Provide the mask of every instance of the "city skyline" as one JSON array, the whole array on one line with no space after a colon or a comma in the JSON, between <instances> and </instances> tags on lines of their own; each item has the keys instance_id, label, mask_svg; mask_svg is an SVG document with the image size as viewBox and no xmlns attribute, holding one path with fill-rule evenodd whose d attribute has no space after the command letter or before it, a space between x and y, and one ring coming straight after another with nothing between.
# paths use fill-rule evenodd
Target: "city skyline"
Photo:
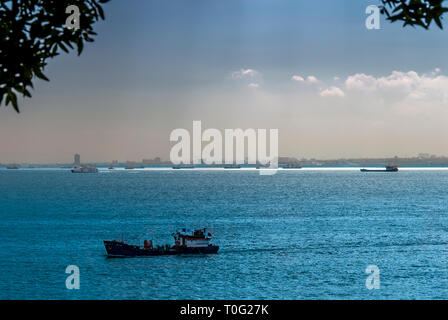
<instances>
[{"instance_id":1,"label":"city skyline","mask_svg":"<svg viewBox=\"0 0 448 320\"><path fill-rule=\"evenodd\" d=\"M158 2L140 1L132 6L113 1L105 5L106 20L97 24L98 38L77 58L74 53L51 60L46 70L51 82L37 81L32 99L20 99L21 114L17 114L10 108L0 108L0 162L65 163L72 158L74 149L90 162L118 159L126 160L160 157L168 160L170 147L169 134L175 128L191 128L192 120L201 120L207 128L274 128L279 130L279 154L293 157L323 159L413 156L421 152L442 155L446 154L448 133L445 122L448 112L448 64L444 55L448 46L447 31L434 28L429 31L392 24L381 17L381 30L367 30L365 8L380 1L282 1L212 0L186 4L182 1Z\"/></svg>"}]
</instances>

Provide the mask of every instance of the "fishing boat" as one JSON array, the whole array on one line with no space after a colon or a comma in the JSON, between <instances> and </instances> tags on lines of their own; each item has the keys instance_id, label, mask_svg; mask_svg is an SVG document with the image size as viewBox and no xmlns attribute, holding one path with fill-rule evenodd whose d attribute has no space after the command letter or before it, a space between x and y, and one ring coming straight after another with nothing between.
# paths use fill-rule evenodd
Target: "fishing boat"
<instances>
[{"instance_id":1,"label":"fishing boat","mask_svg":"<svg viewBox=\"0 0 448 320\"><path fill-rule=\"evenodd\" d=\"M9 164L11 165L7 165L6 168L9 169L19 169L20 166L17 164Z\"/></svg>"},{"instance_id":2,"label":"fishing boat","mask_svg":"<svg viewBox=\"0 0 448 320\"><path fill-rule=\"evenodd\" d=\"M167 244L162 246L154 246L152 240L144 240L144 246L128 244L123 240L104 241L104 245L108 256L115 257L155 256L190 254L215 254L219 251L219 246L213 245L210 242L212 234L206 230L206 228L197 229L190 233L185 229L172 234L174 238L174 245Z\"/></svg>"},{"instance_id":3,"label":"fishing boat","mask_svg":"<svg viewBox=\"0 0 448 320\"><path fill-rule=\"evenodd\" d=\"M359 170L362 172L398 172L398 170L397 166L393 166L389 165L384 168L386 169L366 169L364 168Z\"/></svg>"}]
</instances>

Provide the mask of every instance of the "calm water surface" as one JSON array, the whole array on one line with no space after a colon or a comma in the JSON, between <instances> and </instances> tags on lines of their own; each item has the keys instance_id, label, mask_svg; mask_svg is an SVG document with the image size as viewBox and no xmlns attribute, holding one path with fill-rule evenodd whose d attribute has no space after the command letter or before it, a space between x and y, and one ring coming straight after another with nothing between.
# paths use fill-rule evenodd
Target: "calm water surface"
<instances>
[{"instance_id":1,"label":"calm water surface","mask_svg":"<svg viewBox=\"0 0 448 320\"><path fill-rule=\"evenodd\" d=\"M239 170L205 171L182 170L101 172L97 174L73 174L66 170L0 170L0 299L321 299L448 299L448 171L401 171L397 173L361 173L357 170L341 171L282 171L273 176L261 176L255 172ZM156 244L172 243L170 235L176 228L212 226L216 244L222 246L218 255L135 258L106 258L102 239L124 238L134 243L153 238ZM65 286L65 268L69 265L78 265L81 273L81 290L67 290ZM380 290L367 290L365 269L368 265L377 265L380 269Z\"/></svg>"}]
</instances>

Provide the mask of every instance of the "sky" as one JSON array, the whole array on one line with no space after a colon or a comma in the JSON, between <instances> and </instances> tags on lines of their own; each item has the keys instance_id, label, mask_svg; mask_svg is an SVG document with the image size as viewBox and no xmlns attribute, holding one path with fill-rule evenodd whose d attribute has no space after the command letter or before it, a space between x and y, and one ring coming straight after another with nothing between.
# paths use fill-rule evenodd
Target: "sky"
<instances>
[{"instance_id":1,"label":"sky","mask_svg":"<svg viewBox=\"0 0 448 320\"><path fill-rule=\"evenodd\" d=\"M433 26L429 31L390 23L381 17L380 30L368 30L365 25L367 6L379 4L380 0L321 0L317 1L277 0L113 0L104 5L106 20L95 24L97 35L94 43L88 44L81 56L63 53L50 61L45 71L51 82L36 80L32 99L20 99L21 114L16 114L12 108L0 108L0 162L70 163L75 152L81 154L82 162L96 162L138 160L160 156L167 160L173 143L169 141L170 132L178 127L192 131L193 120L200 120L204 129L262 128L279 130L279 152L281 156L327 159L361 157L414 156L420 152L448 156L448 58L448 33Z\"/></svg>"}]
</instances>

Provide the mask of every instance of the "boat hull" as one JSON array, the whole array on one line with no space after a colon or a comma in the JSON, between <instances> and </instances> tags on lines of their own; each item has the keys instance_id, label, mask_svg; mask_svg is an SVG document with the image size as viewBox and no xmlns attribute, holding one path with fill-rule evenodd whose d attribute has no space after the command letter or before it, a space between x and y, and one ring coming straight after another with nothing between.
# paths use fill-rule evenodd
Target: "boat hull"
<instances>
[{"instance_id":1,"label":"boat hull","mask_svg":"<svg viewBox=\"0 0 448 320\"><path fill-rule=\"evenodd\" d=\"M154 249L144 248L139 246L131 245L122 242L116 241L104 241L105 248L108 256L123 257L148 256L161 256L170 255L193 254L215 254L219 251L219 246L210 245L205 247L185 247L187 246L170 247L152 248Z\"/></svg>"},{"instance_id":2,"label":"boat hull","mask_svg":"<svg viewBox=\"0 0 448 320\"><path fill-rule=\"evenodd\" d=\"M398 169L393 169L389 170L385 169L360 169L361 172L398 172Z\"/></svg>"}]
</instances>

